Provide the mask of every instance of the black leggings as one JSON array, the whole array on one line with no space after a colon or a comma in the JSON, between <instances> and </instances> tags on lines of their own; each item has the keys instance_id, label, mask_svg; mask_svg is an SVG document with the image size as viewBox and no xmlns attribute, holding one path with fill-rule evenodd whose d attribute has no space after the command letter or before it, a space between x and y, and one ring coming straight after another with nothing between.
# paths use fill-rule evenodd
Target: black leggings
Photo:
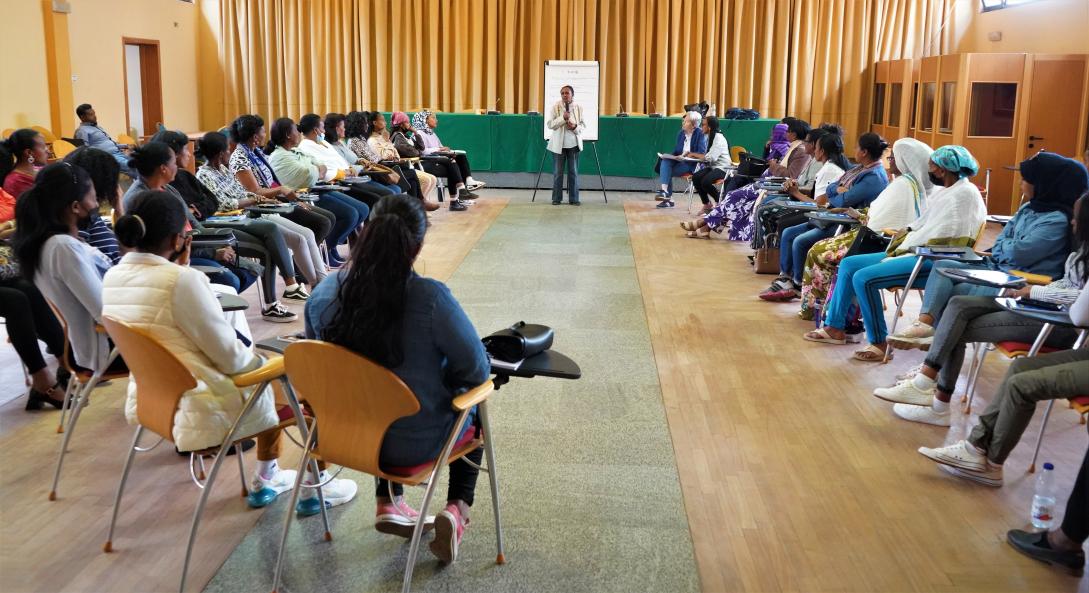
<instances>
[{"instance_id":1,"label":"black leggings","mask_svg":"<svg viewBox=\"0 0 1089 593\"><path fill-rule=\"evenodd\" d=\"M64 347L64 334L60 324L42 295L34 285L22 278L0 281L0 314L5 320L7 333L17 353L31 375L47 367L37 343L40 338L56 356L60 356Z\"/></svg>"},{"instance_id":2,"label":"black leggings","mask_svg":"<svg viewBox=\"0 0 1089 593\"><path fill-rule=\"evenodd\" d=\"M719 189L715 186L714 182L725 177L726 173L719 169L707 167L693 174L692 178L692 182L695 188L698 193L702 203L706 205L710 202L711 196L717 198Z\"/></svg>"},{"instance_id":3,"label":"black leggings","mask_svg":"<svg viewBox=\"0 0 1089 593\"><path fill-rule=\"evenodd\" d=\"M397 184L401 188L403 192L419 199L423 199L416 170L408 166L402 166L393 161L381 163L389 167L401 177Z\"/></svg>"},{"instance_id":4,"label":"black leggings","mask_svg":"<svg viewBox=\"0 0 1089 593\"><path fill-rule=\"evenodd\" d=\"M471 168L470 168L466 154L456 153L454 157L452 157L456 163L461 175L465 180L472 176Z\"/></svg>"},{"instance_id":5,"label":"black leggings","mask_svg":"<svg viewBox=\"0 0 1089 593\"><path fill-rule=\"evenodd\" d=\"M297 205L291 213L282 215L283 217L309 229L314 233L316 243L320 245L325 239L330 232L336 221L335 215L329 211L310 204L309 209L304 209L301 205Z\"/></svg>"},{"instance_id":6,"label":"black leggings","mask_svg":"<svg viewBox=\"0 0 1089 593\"><path fill-rule=\"evenodd\" d=\"M1079 544L1084 543L1089 537L1089 504L1085 504L1089 499L1089 449L1087 451L1069 497L1064 518L1061 527L1063 533L1072 540Z\"/></svg>"},{"instance_id":7,"label":"black leggings","mask_svg":"<svg viewBox=\"0 0 1089 593\"><path fill-rule=\"evenodd\" d=\"M447 501L460 500L465 502L467 506L472 506L479 470L469 464L459 460L449 465L449 473ZM390 497L390 483L384 479L375 478L376 488L375 493L377 497ZM483 447L479 447L463 456L477 465L481 464L483 457ZM393 496L401 496L403 492L402 484L392 483Z\"/></svg>"},{"instance_id":8,"label":"black leggings","mask_svg":"<svg viewBox=\"0 0 1089 593\"><path fill-rule=\"evenodd\" d=\"M447 180L447 186L453 192L459 185L464 183L465 178L456 163L450 159L445 157L438 156L436 157L424 157L421 162L424 170L425 171L437 177L445 177Z\"/></svg>"}]
</instances>

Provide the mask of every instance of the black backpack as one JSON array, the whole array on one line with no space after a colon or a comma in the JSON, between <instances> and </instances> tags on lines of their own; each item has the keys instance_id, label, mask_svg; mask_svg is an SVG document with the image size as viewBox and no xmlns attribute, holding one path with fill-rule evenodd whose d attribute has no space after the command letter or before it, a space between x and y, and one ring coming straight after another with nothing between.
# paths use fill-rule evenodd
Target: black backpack
<instances>
[{"instance_id":1,"label":"black backpack","mask_svg":"<svg viewBox=\"0 0 1089 593\"><path fill-rule=\"evenodd\" d=\"M752 120L759 119L760 115L756 110L733 107L726 111L724 118L730 120Z\"/></svg>"}]
</instances>

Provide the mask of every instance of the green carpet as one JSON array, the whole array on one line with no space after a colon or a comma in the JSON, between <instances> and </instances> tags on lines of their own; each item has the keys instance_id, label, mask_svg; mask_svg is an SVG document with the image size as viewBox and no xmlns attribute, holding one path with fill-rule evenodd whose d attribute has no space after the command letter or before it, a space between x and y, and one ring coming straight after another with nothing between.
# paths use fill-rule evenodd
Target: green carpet
<instances>
[{"instance_id":1,"label":"green carpet","mask_svg":"<svg viewBox=\"0 0 1089 593\"><path fill-rule=\"evenodd\" d=\"M623 209L615 195L611 205L600 204L600 194L585 194L582 208L549 205L547 196L530 205L527 191L517 193L448 283L482 334L520 320L548 324L557 330L554 349L573 357L584 371L582 380L515 379L498 393L492 409L508 564L494 565L495 544L487 477L481 475L469 530L458 563L442 569L424 545L415 573L414 590L431 592L532 591L595 592L686 592L700 588ZM322 541L319 517L294 522L289 538L283 592L400 591L408 541L374 532L371 478L353 473L361 487L358 499L331 512L335 537L332 543ZM210 592L268 591L287 498L283 495L264 516L205 589ZM423 490L410 489L409 499L418 504ZM439 497L445 496L445 475Z\"/></svg>"}]
</instances>

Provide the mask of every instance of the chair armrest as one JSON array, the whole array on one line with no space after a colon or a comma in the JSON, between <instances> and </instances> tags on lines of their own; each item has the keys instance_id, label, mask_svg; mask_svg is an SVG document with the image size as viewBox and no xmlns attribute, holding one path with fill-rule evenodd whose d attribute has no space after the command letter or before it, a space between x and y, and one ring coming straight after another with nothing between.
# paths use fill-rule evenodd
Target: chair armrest
<instances>
[{"instance_id":1,"label":"chair armrest","mask_svg":"<svg viewBox=\"0 0 1089 593\"><path fill-rule=\"evenodd\" d=\"M243 387L255 385L281 377L285 374L284 361L284 357L276 357L268 360L259 368L233 376L232 380L236 386Z\"/></svg>"},{"instance_id":2,"label":"chair armrest","mask_svg":"<svg viewBox=\"0 0 1089 593\"><path fill-rule=\"evenodd\" d=\"M887 235L891 237L896 235L899 231L896 229L888 228L884 228L880 230L882 234Z\"/></svg>"},{"instance_id":3,"label":"chair armrest","mask_svg":"<svg viewBox=\"0 0 1089 593\"><path fill-rule=\"evenodd\" d=\"M489 380L465 393L455 397L452 404L454 409L460 412L467 410L487 399L494 390L494 385L490 379Z\"/></svg>"},{"instance_id":4,"label":"chair armrest","mask_svg":"<svg viewBox=\"0 0 1089 593\"><path fill-rule=\"evenodd\" d=\"M1052 278L1049 276L1025 272L1018 270L1011 270L1008 272L1012 275L1018 276L1025 279L1030 285L1046 285L1052 283Z\"/></svg>"}]
</instances>

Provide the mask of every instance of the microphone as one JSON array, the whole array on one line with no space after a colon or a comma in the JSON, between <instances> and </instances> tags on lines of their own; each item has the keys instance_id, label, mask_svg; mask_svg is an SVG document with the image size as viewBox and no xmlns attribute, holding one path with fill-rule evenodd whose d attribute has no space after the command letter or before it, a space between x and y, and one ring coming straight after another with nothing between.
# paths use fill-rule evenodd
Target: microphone
<instances>
[{"instance_id":1,"label":"microphone","mask_svg":"<svg viewBox=\"0 0 1089 593\"><path fill-rule=\"evenodd\" d=\"M488 111L487 114L490 115L494 115L501 114L501 112L498 107L501 100L500 96L496 101L494 107L494 109Z\"/></svg>"},{"instance_id":2,"label":"microphone","mask_svg":"<svg viewBox=\"0 0 1089 593\"><path fill-rule=\"evenodd\" d=\"M571 105L567 102L564 102L564 104L565 112L569 113L570 111L569 105Z\"/></svg>"},{"instance_id":3,"label":"microphone","mask_svg":"<svg viewBox=\"0 0 1089 593\"><path fill-rule=\"evenodd\" d=\"M628 115L624 110L622 103L618 105L620 107L619 111L616 115L616 117L628 117Z\"/></svg>"},{"instance_id":4,"label":"microphone","mask_svg":"<svg viewBox=\"0 0 1089 593\"><path fill-rule=\"evenodd\" d=\"M654 111L655 107L655 104L652 100L651 105L651 111L652 111L649 115L650 118L661 118L664 116L660 113L658 113Z\"/></svg>"}]
</instances>

